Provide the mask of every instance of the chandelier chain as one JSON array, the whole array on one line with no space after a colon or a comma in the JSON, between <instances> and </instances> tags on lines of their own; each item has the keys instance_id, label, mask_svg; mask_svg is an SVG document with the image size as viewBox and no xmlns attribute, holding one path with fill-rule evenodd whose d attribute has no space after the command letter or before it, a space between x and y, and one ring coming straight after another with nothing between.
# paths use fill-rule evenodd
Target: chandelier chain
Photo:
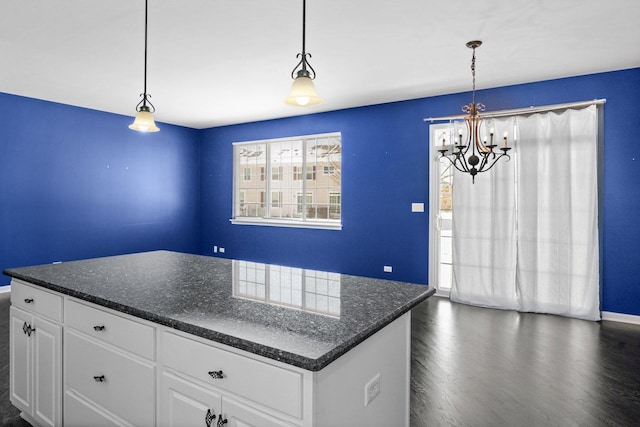
<instances>
[{"instance_id":1,"label":"chandelier chain","mask_svg":"<svg viewBox=\"0 0 640 427\"><path fill-rule=\"evenodd\" d=\"M476 59L475 52L476 47L473 47L473 51L471 64L472 78L472 103L475 107L476 104L475 99L476 78L475 69L475 63Z\"/></svg>"}]
</instances>

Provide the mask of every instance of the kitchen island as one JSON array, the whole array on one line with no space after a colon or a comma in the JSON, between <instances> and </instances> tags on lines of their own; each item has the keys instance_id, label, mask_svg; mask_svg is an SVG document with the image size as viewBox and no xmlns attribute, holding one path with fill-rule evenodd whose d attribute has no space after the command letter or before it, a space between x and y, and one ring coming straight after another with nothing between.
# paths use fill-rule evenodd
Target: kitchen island
<instances>
[{"instance_id":1,"label":"kitchen island","mask_svg":"<svg viewBox=\"0 0 640 427\"><path fill-rule=\"evenodd\" d=\"M281 266L163 251L151 252L4 270L12 279L11 338L11 400L33 425L90 425L307 426L409 425L410 310L433 294L433 287Z\"/></svg>"}]
</instances>

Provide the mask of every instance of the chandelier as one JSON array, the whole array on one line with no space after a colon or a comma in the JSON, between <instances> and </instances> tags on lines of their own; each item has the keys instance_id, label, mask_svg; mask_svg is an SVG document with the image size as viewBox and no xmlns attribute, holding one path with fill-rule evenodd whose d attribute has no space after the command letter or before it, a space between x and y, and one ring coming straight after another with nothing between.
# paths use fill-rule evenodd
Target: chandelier
<instances>
[{"instance_id":1,"label":"chandelier","mask_svg":"<svg viewBox=\"0 0 640 427\"><path fill-rule=\"evenodd\" d=\"M463 117L464 122L463 126L466 130L466 138L463 138L463 129L459 130L458 137L453 140L453 146L450 153L443 137L441 148L436 151L441 153L440 159L445 158L458 170L471 175L473 184L475 181L475 176L479 173L489 171L501 157L506 157L507 162L510 158L508 152L510 148L507 139L508 135L505 131L503 137L503 145L499 148L502 152L494 151L498 145L494 139L494 129L490 129L488 137L481 138L481 128L484 128L484 119L479 113L485 111L485 104L475 102L475 49L482 45L482 41L469 41L466 46L473 49L471 68L473 80L472 102L462 107L462 111L468 115ZM486 127L483 132L486 136Z\"/></svg>"},{"instance_id":2,"label":"chandelier","mask_svg":"<svg viewBox=\"0 0 640 427\"><path fill-rule=\"evenodd\" d=\"M315 70L310 65L307 58L311 58L311 54L307 53L305 49L306 27L306 0L303 0L302 29L302 51L296 57L300 59L292 71L290 76L294 79L289 96L285 100L286 104L294 106L313 106L322 103L322 98L317 95L313 82L316 76Z\"/></svg>"},{"instance_id":3,"label":"chandelier","mask_svg":"<svg viewBox=\"0 0 640 427\"><path fill-rule=\"evenodd\" d=\"M147 93L147 44L148 22L148 0L145 0L145 21L144 56L144 92L139 96L142 96L142 100L137 104L136 109L137 113L134 122L129 127L130 129L142 132L158 132L160 129L156 126L153 115L155 108L148 99L151 95Z\"/></svg>"}]
</instances>

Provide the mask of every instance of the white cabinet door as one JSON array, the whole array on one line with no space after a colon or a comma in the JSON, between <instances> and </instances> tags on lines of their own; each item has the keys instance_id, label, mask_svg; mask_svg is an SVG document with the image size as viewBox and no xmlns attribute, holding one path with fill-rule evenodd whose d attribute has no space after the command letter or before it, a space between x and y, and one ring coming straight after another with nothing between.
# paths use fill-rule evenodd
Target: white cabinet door
<instances>
[{"instance_id":1,"label":"white cabinet door","mask_svg":"<svg viewBox=\"0 0 640 427\"><path fill-rule=\"evenodd\" d=\"M52 426L61 425L62 417L61 375L62 363L61 358L62 354L61 335L62 327L34 315L35 332L32 333L33 345L34 387L33 416L36 421L44 426Z\"/></svg>"},{"instance_id":2,"label":"white cabinet door","mask_svg":"<svg viewBox=\"0 0 640 427\"><path fill-rule=\"evenodd\" d=\"M223 420L226 420L223 427L286 427L291 425L240 403L223 397L222 410L222 414Z\"/></svg>"},{"instance_id":3,"label":"white cabinet door","mask_svg":"<svg viewBox=\"0 0 640 427\"><path fill-rule=\"evenodd\" d=\"M11 315L10 322L11 326L10 351L10 378L11 400L13 404L36 421L41 426L52 426L61 425L62 418L61 409L61 326L30 314L12 305L10 311Z\"/></svg>"},{"instance_id":4,"label":"white cabinet door","mask_svg":"<svg viewBox=\"0 0 640 427\"><path fill-rule=\"evenodd\" d=\"M27 334L27 326L33 325L33 316L11 305L10 312L10 399L13 404L26 413L31 414L33 397L32 398L33 371L31 363L32 361L32 347L30 338Z\"/></svg>"},{"instance_id":5,"label":"white cabinet door","mask_svg":"<svg viewBox=\"0 0 640 427\"><path fill-rule=\"evenodd\" d=\"M165 372L162 376L161 405L160 425L164 427L217 427L221 410L221 395L209 389L201 387Z\"/></svg>"}]
</instances>

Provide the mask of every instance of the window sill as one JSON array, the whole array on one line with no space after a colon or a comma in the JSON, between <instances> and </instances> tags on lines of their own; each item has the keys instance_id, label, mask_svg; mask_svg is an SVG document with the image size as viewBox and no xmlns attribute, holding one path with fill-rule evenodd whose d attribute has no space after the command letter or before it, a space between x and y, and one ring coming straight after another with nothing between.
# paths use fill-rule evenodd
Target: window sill
<instances>
[{"instance_id":1,"label":"window sill","mask_svg":"<svg viewBox=\"0 0 640 427\"><path fill-rule=\"evenodd\" d=\"M337 230L341 230L343 225L339 222L329 221L291 221L274 219L254 218L233 218L229 221L235 225L250 225L267 226L314 229Z\"/></svg>"}]
</instances>

